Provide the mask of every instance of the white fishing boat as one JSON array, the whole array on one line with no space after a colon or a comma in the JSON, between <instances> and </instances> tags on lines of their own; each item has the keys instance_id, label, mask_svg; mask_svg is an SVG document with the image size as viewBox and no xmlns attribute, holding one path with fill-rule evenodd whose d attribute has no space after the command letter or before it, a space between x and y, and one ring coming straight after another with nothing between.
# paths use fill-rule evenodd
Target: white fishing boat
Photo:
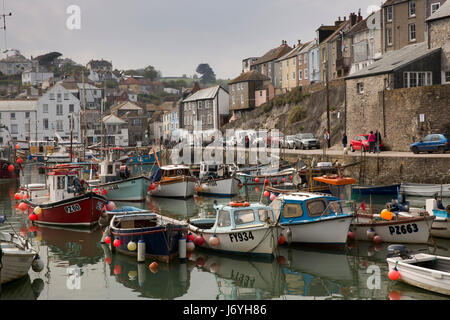
<instances>
[{"instance_id":1,"label":"white fishing boat","mask_svg":"<svg viewBox=\"0 0 450 320\"><path fill-rule=\"evenodd\" d=\"M238 194L239 190L240 180L236 176L236 171L234 167L227 165L209 165L205 163L201 163L200 168L199 181L196 183L195 190L199 195L206 195L226 197L230 197L234 195Z\"/></svg>"},{"instance_id":2,"label":"white fishing boat","mask_svg":"<svg viewBox=\"0 0 450 320\"><path fill-rule=\"evenodd\" d=\"M406 183L402 183L400 187L400 193L410 196L432 197L436 194L443 197L450 197L450 184L428 184Z\"/></svg>"},{"instance_id":3,"label":"white fishing boat","mask_svg":"<svg viewBox=\"0 0 450 320\"><path fill-rule=\"evenodd\" d=\"M150 178L152 182L148 189L148 194L153 197L181 198L185 199L193 196L196 179L190 173L189 167L182 165L168 165L164 166L158 167L154 173Z\"/></svg>"},{"instance_id":4,"label":"white fishing boat","mask_svg":"<svg viewBox=\"0 0 450 320\"><path fill-rule=\"evenodd\" d=\"M216 217L212 218L200 218L189 221L189 231L193 236L195 245L207 249L223 252L237 254L275 256L279 238L281 233L281 229L274 219L274 214L272 208L262 204L251 204L247 202L231 202L227 205L215 205Z\"/></svg>"},{"instance_id":5,"label":"white fishing boat","mask_svg":"<svg viewBox=\"0 0 450 320\"><path fill-rule=\"evenodd\" d=\"M389 272L393 271L398 272L398 280L411 285L427 290L446 295L450 295L450 257L440 256L421 253L411 254L406 251L403 246L392 246L387 259L386 259L389 266Z\"/></svg>"},{"instance_id":6,"label":"white fishing boat","mask_svg":"<svg viewBox=\"0 0 450 320\"><path fill-rule=\"evenodd\" d=\"M36 256L36 251L30 247L30 244L24 239L12 233L0 232L0 285L26 276Z\"/></svg>"}]
</instances>

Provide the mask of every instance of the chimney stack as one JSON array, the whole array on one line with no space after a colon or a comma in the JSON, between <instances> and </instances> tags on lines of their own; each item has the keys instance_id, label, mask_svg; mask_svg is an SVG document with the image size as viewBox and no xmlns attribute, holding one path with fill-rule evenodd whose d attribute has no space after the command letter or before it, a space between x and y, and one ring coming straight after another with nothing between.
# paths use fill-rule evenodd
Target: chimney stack
<instances>
[{"instance_id":1,"label":"chimney stack","mask_svg":"<svg viewBox=\"0 0 450 320\"><path fill-rule=\"evenodd\" d=\"M351 13L349 17L349 18L351 25L352 26L356 24L357 18L357 17L355 13Z\"/></svg>"},{"instance_id":2,"label":"chimney stack","mask_svg":"<svg viewBox=\"0 0 450 320\"><path fill-rule=\"evenodd\" d=\"M361 10L360 8L358 12L357 22L358 22L362 21Z\"/></svg>"}]
</instances>

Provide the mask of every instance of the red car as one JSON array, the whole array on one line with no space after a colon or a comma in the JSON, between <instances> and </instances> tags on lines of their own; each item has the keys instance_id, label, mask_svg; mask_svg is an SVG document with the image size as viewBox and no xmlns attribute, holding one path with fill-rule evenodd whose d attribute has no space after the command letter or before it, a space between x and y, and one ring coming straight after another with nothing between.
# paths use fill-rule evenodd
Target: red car
<instances>
[{"instance_id":1,"label":"red car","mask_svg":"<svg viewBox=\"0 0 450 320\"><path fill-rule=\"evenodd\" d=\"M353 153L356 150L361 150L364 152L369 151L369 144L368 137L369 139L369 134L362 134L356 136L351 139L350 145L350 149ZM382 142L380 142L380 150L381 150L383 146Z\"/></svg>"}]
</instances>

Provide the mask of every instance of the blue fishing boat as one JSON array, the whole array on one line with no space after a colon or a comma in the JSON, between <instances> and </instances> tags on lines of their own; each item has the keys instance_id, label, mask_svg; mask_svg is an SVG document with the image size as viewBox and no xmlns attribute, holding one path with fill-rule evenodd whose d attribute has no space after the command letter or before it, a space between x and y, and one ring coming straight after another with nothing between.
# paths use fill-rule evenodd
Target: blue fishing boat
<instances>
[{"instance_id":1,"label":"blue fishing boat","mask_svg":"<svg viewBox=\"0 0 450 320\"><path fill-rule=\"evenodd\" d=\"M276 217L283 228L283 234L288 243L324 244L331 245L344 245L347 240L347 236L349 228L354 216L354 211L348 207L348 203L340 200L340 199L329 194L312 193L304 192L296 192L288 194L281 194L272 201L271 206L274 210Z\"/></svg>"},{"instance_id":2,"label":"blue fishing boat","mask_svg":"<svg viewBox=\"0 0 450 320\"><path fill-rule=\"evenodd\" d=\"M179 240L183 237L187 230L187 225L180 221L153 213L132 213L123 215L114 215L111 220L109 227L109 231L111 235L111 243L119 253L132 256L137 256L139 251L144 249L146 259L155 259L167 263L178 257L179 249ZM113 243L118 239L120 244L117 246Z\"/></svg>"},{"instance_id":3,"label":"blue fishing boat","mask_svg":"<svg viewBox=\"0 0 450 320\"><path fill-rule=\"evenodd\" d=\"M149 153L151 154L134 156L129 157L126 161L126 164L135 164L152 165L156 163L157 162L154 153ZM160 151L155 152L157 153L158 159L160 156Z\"/></svg>"}]
</instances>

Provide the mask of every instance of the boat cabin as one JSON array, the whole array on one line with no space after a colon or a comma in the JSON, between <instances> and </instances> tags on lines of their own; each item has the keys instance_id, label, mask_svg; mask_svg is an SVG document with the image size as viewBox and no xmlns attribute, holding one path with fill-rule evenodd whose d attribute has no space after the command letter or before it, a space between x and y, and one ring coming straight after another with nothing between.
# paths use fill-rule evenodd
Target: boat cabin
<instances>
[{"instance_id":1,"label":"boat cabin","mask_svg":"<svg viewBox=\"0 0 450 320\"><path fill-rule=\"evenodd\" d=\"M352 195L352 184L356 183L355 179L348 177L344 177L336 174L334 175L325 175L312 178L316 181L324 185L328 186L330 191L333 196L338 198L341 200L350 200Z\"/></svg>"},{"instance_id":2,"label":"boat cabin","mask_svg":"<svg viewBox=\"0 0 450 320\"><path fill-rule=\"evenodd\" d=\"M49 201L52 202L58 201L78 195L81 190L81 184L79 178L79 173L74 166L73 168L55 169L47 174L47 184L49 196Z\"/></svg>"},{"instance_id":3,"label":"boat cabin","mask_svg":"<svg viewBox=\"0 0 450 320\"><path fill-rule=\"evenodd\" d=\"M219 164L220 165L212 164L207 164L203 162L200 165L200 169L199 178L202 179L214 178L213 179L228 177L231 176L233 172L230 166L229 165Z\"/></svg>"},{"instance_id":4,"label":"boat cabin","mask_svg":"<svg viewBox=\"0 0 450 320\"><path fill-rule=\"evenodd\" d=\"M173 178L183 176L191 176L190 170L189 167L180 165L172 165L170 166L163 166L159 169L161 169L161 176L163 179L166 178Z\"/></svg>"},{"instance_id":5,"label":"boat cabin","mask_svg":"<svg viewBox=\"0 0 450 320\"><path fill-rule=\"evenodd\" d=\"M42 154L50 154L55 152L55 141L30 141L29 144L29 151L31 155Z\"/></svg>"},{"instance_id":6,"label":"boat cabin","mask_svg":"<svg viewBox=\"0 0 450 320\"><path fill-rule=\"evenodd\" d=\"M342 202L339 198L325 194L301 192L296 192L298 193L283 194L276 198L270 205L274 210L276 217L280 223L287 224L304 223L344 215L353 215L354 211L352 205L353 202Z\"/></svg>"},{"instance_id":7,"label":"boat cabin","mask_svg":"<svg viewBox=\"0 0 450 320\"><path fill-rule=\"evenodd\" d=\"M145 228L154 227L158 225L158 221L157 216L153 213L143 213L131 214L130 213L123 215L115 215L112 225L114 228L121 229L130 229Z\"/></svg>"},{"instance_id":8,"label":"boat cabin","mask_svg":"<svg viewBox=\"0 0 450 320\"><path fill-rule=\"evenodd\" d=\"M129 172L127 166L122 163L119 159L120 157L120 153L124 151L124 149L119 147L113 148L107 148L102 150L107 151L105 159L99 164L99 170L98 174L101 184L111 182L118 180L118 177L125 179L129 177Z\"/></svg>"},{"instance_id":9,"label":"boat cabin","mask_svg":"<svg viewBox=\"0 0 450 320\"><path fill-rule=\"evenodd\" d=\"M191 221L191 224L203 229L213 229L218 232L233 230L244 228L259 227L264 225L268 222L274 222L275 220L274 214L272 208L263 204L235 203L232 202L228 205L220 205L216 207L216 218L201 218Z\"/></svg>"}]
</instances>

